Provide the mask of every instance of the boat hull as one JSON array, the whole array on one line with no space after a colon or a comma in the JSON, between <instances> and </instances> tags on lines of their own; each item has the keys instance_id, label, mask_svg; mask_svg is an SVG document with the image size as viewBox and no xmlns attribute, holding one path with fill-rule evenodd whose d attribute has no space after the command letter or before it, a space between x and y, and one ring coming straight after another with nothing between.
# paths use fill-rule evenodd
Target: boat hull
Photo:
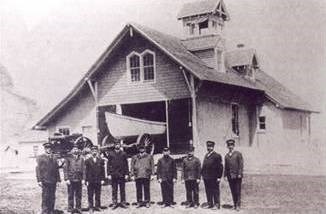
<instances>
[{"instance_id":1,"label":"boat hull","mask_svg":"<svg viewBox=\"0 0 326 214\"><path fill-rule=\"evenodd\" d=\"M107 126L112 136L117 139L122 139L128 137L141 135L145 133L152 135L162 134L165 133L166 129L166 123L164 122L160 122L140 119L132 117L116 114L108 112L105 112L105 117Z\"/></svg>"}]
</instances>

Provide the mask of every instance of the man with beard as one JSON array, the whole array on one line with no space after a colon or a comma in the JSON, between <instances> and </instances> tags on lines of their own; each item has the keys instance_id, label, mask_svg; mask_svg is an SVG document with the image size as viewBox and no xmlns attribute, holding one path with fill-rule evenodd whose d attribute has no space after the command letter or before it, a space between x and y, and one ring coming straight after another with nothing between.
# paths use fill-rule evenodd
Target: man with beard
<instances>
[{"instance_id":1,"label":"man with beard","mask_svg":"<svg viewBox=\"0 0 326 214\"><path fill-rule=\"evenodd\" d=\"M171 207L173 207L174 195L173 197L174 191L174 183L175 183L177 179L177 175L176 166L174 159L170 157L170 152L169 148L164 148L163 151L163 157L158 160L157 167L157 177L158 181L161 185L162 199L163 199L162 208L170 206Z\"/></svg>"},{"instance_id":2,"label":"man with beard","mask_svg":"<svg viewBox=\"0 0 326 214\"><path fill-rule=\"evenodd\" d=\"M182 176L182 180L185 184L186 192L187 203L186 208L195 207L193 208L198 208L199 204L199 186L201 175L201 165L200 160L196 157L194 155L194 147L191 147L186 158L183 159L182 168L183 173Z\"/></svg>"},{"instance_id":3,"label":"man with beard","mask_svg":"<svg viewBox=\"0 0 326 214\"><path fill-rule=\"evenodd\" d=\"M72 213L76 211L78 213L82 213L81 209L82 189L82 183L84 183L83 177L84 178L83 172L84 174L84 159L80 156L81 151L75 144L71 152L73 156L66 158L66 159L64 163L64 179L66 182L68 189L68 212ZM74 209L74 202L76 202L76 206Z\"/></svg>"},{"instance_id":4,"label":"man with beard","mask_svg":"<svg viewBox=\"0 0 326 214\"><path fill-rule=\"evenodd\" d=\"M51 145L52 144L48 142L43 144L45 152L45 154L38 156L37 160L36 173L37 180L38 184L42 189L42 214L54 214L55 199L55 195L57 182L61 182L60 177L59 170L59 166L57 160L52 153Z\"/></svg>"},{"instance_id":5,"label":"man with beard","mask_svg":"<svg viewBox=\"0 0 326 214\"><path fill-rule=\"evenodd\" d=\"M109 180L111 180L112 190L112 197L113 205L112 209L115 209L119 207L119 206L123 208L127 208L126 201L125 183L128 178L129 170L128 164L127 155L124 151L121 150L120 145L121 144L117 143L115 145L114 151L110 152L108 156L107 171ZM119 185L120 193L120 205L117 201L117 195L118 187Z\"/></svg>"},{"instance_id":6,"label":"man with beard","mask_svg":"<svg viewBox=\"0 0 326 214\"><path fill-rule=\"evenodd\" d=\"M101 187L104 183L105 175L104 160L100 157L99 156L98 151L98 147L94 145L91 149L91 157L88 158L85 162L85 184L87 185L88 199L89 206L90 212L96 211L100 211L101 203ZM93 202L94 200L94 194L95 196L95 208Z\"/></svg>"},{"instance_id":7,"label":"man with beard","mask_svg":"<svg viewBox=\"0 0 326 214\"><path fill-rule=\"evenodd\" d=\"M206 143L207 147L207 152L204 158L203 162L202 171L202 175L204 182L207 199L207 203L209 204L203 208L209 208L214 210L219 209L220 209L220 188L219 186L223 171L222 159L221 155L215 152L214 150L215 142L211 141L207 141Z\"/></svg>"},{"instance_id":8,"label":"man with beard","mask_svg":"<svg viewBox=\"0 0 326 214\"><path fill-rule=\"evenodd\" d=\"M224 177L228 180L231 191L232 197L234 204L234 209L238 211L240 210L241 200L241 186L243 174L243 165L244 167L242 154L238 151L234 151L235 142L232 138L226 141L226 143L229 150L229 151L225 156L225 172Z\"/></svg>"},{"instance_id":9,"label":"man with beard","mask_svg":"<svg viewBox=\"0 0 326 214\"><path fill-rule=\"evenodd\" d=\"M150 207L150 181L152 178L153 173L154 175L154 161L152 155L146 153L145 148L144 146L140 145L138 149L139 149L139 154L136 155L132 157L131 164L131 174L133 179L135 180L136 186L137 208L139 208L145 205L147 209L148 208ZM144 194L144 201L143 198L143 192Z\"/></svg>"}]
</instances>

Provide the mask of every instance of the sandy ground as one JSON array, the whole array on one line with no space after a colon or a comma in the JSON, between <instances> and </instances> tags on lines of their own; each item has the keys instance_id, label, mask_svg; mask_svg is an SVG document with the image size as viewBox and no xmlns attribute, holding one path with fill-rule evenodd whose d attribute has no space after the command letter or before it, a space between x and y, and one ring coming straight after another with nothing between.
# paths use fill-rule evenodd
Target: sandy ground
<instances>
[{"instance_id":1,"label":"sandy ground","mask_svg":"<svg viewBox=\"0 0 326 214\"><path fill-rule=\"evenodd\" d=\"M119 209L112 211L109 209L94 213L124 213L132 214L140 213L144 214L155 213L170 214L171 212L183 214L187 213L260 213L326 213L326 177L322 176L279 175L262 175L254 174L245 176L243 183L242 201L243 207L240 212L234 211L228 208L231 203L231 197L227 182L223 181L221 184L221 200L222 208L218 211L205 210L201 208L196 210L192 209L186 209L179 203L185 200L185 192L184 185L178 182L175 189L175 200L178 204L174 209L170 208L161 208L155 204L149 209L145 208L137 209L133 206L125 210ZM29 178L34 174L2 174L0 177L0 214L9 214L16 213L20 214L39 213L41 200L41 192L34 179ZM60 184L57 190L56 208L67 213L67 197L65 184ZM154 181L151 184L151 192L152 200L156 202L161 201L160 187L158 183ZM102 205L107 206L111 203L111 186L104 186L102 190ZM130 203L135 201L135 186L133 182L127 183L127 199ZM200 202L205 202L205 197L202 182L200 185ZM87 207L86 188L83 188L83 207Z\"/></svg>"}]
</instances>

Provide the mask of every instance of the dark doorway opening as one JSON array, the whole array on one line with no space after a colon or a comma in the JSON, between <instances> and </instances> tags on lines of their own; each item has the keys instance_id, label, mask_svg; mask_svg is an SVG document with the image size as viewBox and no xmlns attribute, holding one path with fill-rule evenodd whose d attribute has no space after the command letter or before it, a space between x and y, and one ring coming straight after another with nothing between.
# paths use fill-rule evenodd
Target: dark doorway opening
<instances>
[{"instance_id":1,"label":"dark doorway opening","mask_svg":"<svg viewBox=\"0 0 326 214\"><path fill-rule=\"evenodd\" d=\"M115 105L100 106L98 115L100 132L98 137L101 143L105 137L108 136L103 144L111 144L119 141L111 135L105 120L105 113L106 111L114 113L121 111L121 114L126 116L133 117L140 119L162 122L166 122L167 119L166 114L167 110L169 115L168 114L169 142L169 146L172 154L181 154L186 153L189 149L190 142L192 138L191 105L191 99L177 99L179 100L164 101L143 103L123 104L121 106ZM153 154L162 153L164 147L168 146L167 139L167 131L163 134L155 135L152 136L153 143L155 143L155 150ZM138 138L136 137L126 139L126 142L135 142ZM138 151L134 150L129 153L135 153Z\"/></svg>"}]
</instances>

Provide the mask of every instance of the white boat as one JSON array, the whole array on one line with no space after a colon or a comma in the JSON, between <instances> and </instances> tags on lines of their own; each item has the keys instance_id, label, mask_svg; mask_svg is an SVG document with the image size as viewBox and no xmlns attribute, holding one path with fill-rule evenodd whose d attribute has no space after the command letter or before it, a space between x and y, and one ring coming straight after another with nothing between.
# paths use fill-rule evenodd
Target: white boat
<instances>
[{"instance_id":1,"label":"white boat","mask_svg":"<svg viewBox=\"0 0 326 214\"><path fill-rule=\"evenodd\" d=\"M164 122L160 122L141 119L136 118L108 112L105 112L105 115L107 126L112 136L116 138L117 139L122 139L126 137L143 135L144 134L151 134L149 135L161 134L165 133L166 129L166 123Z\"/></svg>"}]
</instances>

